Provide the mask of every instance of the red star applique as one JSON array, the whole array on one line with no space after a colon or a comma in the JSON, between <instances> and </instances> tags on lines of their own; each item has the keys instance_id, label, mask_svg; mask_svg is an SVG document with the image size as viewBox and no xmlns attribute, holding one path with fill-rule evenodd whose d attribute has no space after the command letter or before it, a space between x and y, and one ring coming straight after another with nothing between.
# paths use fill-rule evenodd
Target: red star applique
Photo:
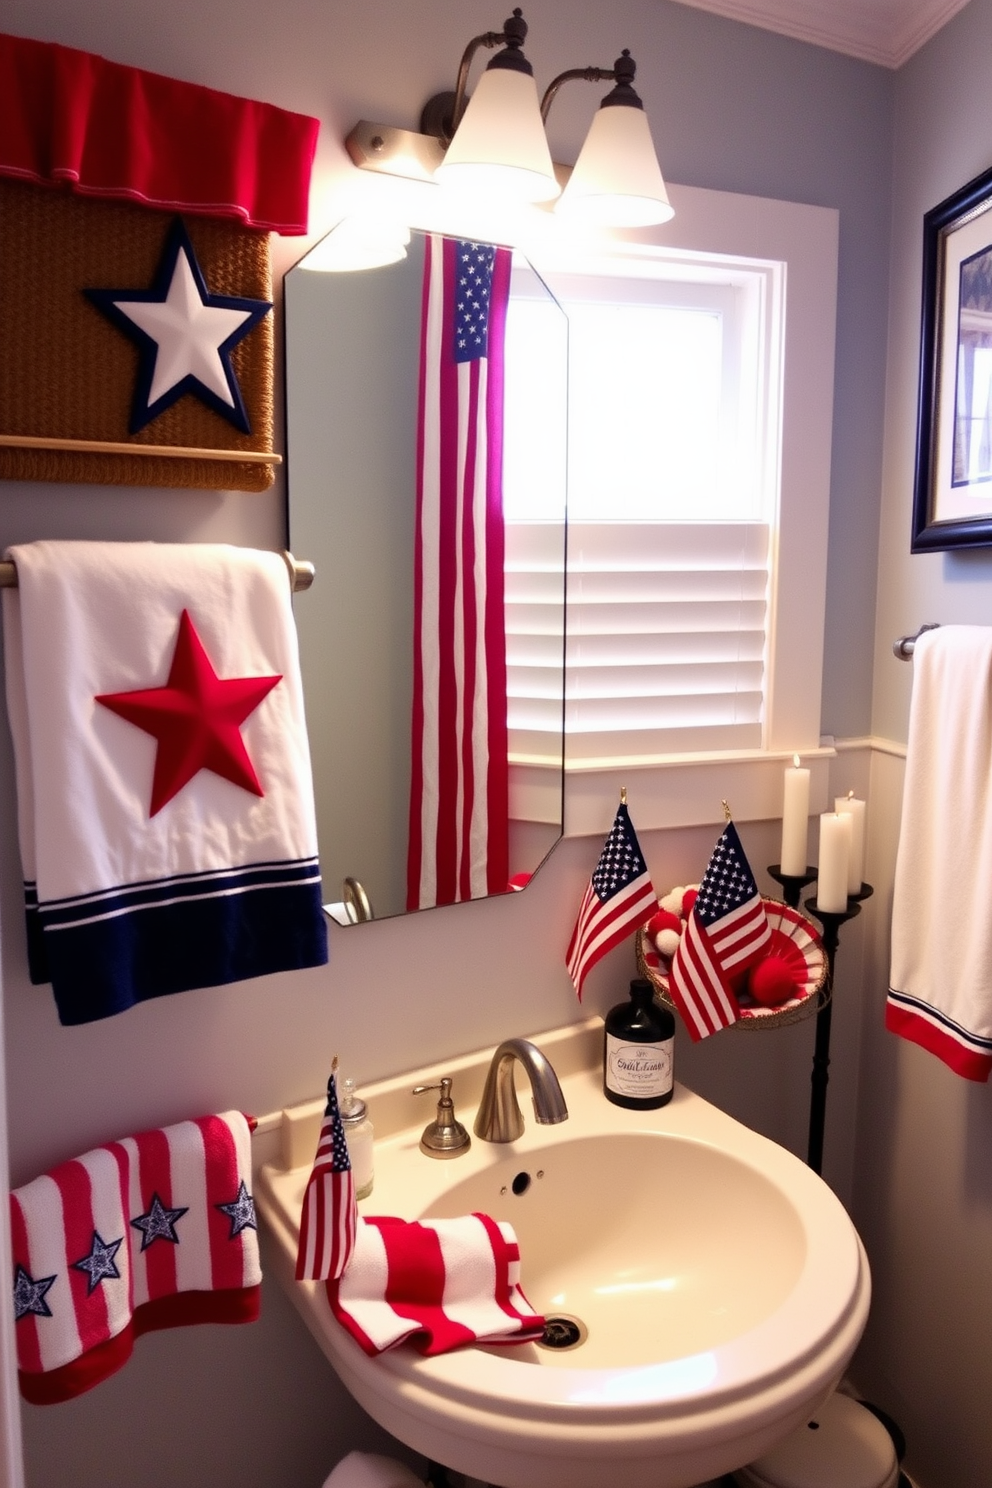
<instances>
[{"instance_id":1,"label":"red star applique","mask_svg":"<svg viewBox=\"0 0 992 1488\"><path fill-rule=\"evenodd\" d=\"M240 726L281 679L281 675L219 679L185 608L181 616L176 646L166 686L99 696L94 700L158 739L149 816L155 816L201 769L208 769L259 797L264 795L240 732Z\"/></svg>"}]
</instances>

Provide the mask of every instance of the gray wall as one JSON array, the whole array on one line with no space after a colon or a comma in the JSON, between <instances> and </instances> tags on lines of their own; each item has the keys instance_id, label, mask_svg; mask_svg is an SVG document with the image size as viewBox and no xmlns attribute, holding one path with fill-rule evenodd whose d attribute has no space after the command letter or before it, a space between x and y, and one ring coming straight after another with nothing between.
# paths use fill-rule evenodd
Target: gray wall
<instances>
[{"instance_id":1,"label":"gray wall","mask_svg":"<svg viewBox=\"0 0 992 1488\"><path fill-rule=\"evenodd\" d=\"M9 741L0 730L0 902L12 1176L16 1183L89 1144L206 1109L270 1110L319 1091L335 1050L361 1080L568 1020L579 1013L561 960L575 911L600 845L590 839L565 843L526 894L335 934L328 968L164 999L90 1028L60 1029L47 991L28 985L22 944ZM884 370L893 76L880 69L659 0L531 0L529 54L542 81L566 66L610 62L623 45L632 48L667 176L674 181L839 207L841 258L824 727L839 734L862 735L869 728ZM267 1288L264 1322L255 1330L189 1330L147 1337L121 1376L69 1406L24 1411L29 1488L108 1488L209 1481L219 1488L316 1488L340 1454L376 1439L282 1300ZM413 126L426 96L449 83L468 36L497 24L502 14L476 0L383 0L376 6L321 0L212 0L194 9L139 0L0 0L0 26L321 116L324 124L314 192L314 227L330 225L344 164L340 140L359 116ZM8 485L0 505L0 544L43 536L212 539L276 546L283 540L282 494L243 496ZM680 1073L699 1091L800 1151L803 1145L811 1031L807 1024L772 1038L728 1035L679 1053ZM842 1192L850 1174L859 1010L856 998L838 1018L836 1084L832 1086L828 1168ZM712 844L710 832L652 833L643 844L659 887L699 877ZM573 160L594 101L577 88L551 116L554 153ZM618 998L632 969L628 949L601 962L587 983L586 1010L604 1009ZM756 868L778 856L777 828L758 824L745 835ZM302 245L275 245L284 269Z\"/></svg>"},{"instance_id":2,"label":"gray wall","mask_svg":"<svg viewBox=\"0 0 992 1488\"><path fill-rule=\"evenodd\" d=\"M989 1394L992 1387L992 1108L988 1088L962 1080L920 1049L884 1033L882 1021L888 962L888 907L902 783L901 761L877 755L872 788L873 878L879 890L873 952L867 964L855 1216L871 1252L876 1290L868 1332L857 1363L863 1381L876 1399L901 1419L909 1436L911 1468L927 1488L973 1488L990 1480ZM992 618L992 548L964 554L909 555L916 414L923 214L992 164L992 97L989 90L989 58L992 54L992 3L974 0L896 76L892 254L885 455L879 561L874 730L879 735L905 741L913 667L892 660L891 641L928 620L988 624Z\"/></svg>"}]
</instances>

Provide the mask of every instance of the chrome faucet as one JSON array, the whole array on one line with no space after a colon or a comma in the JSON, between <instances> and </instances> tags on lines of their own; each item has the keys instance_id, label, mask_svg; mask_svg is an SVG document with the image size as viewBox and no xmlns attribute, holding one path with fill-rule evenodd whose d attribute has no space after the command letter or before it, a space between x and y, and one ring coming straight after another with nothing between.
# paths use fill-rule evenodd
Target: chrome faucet
<instances>
[{"instance_id":1,"label":"chrome faucet","mask_svg":"<svg viewBox=\"0 0 992 1488\"><path fill-rule=\"evenodd\" d=\"M475 1134L482 1140L493 1142L510 1142L523 1134L524 1122L516 1097L513 1070L514 1061L519 1062L527 1073L531 1085L536 1121L541 1124L557 1124L567 1119L568 1111L557 1076L549 1061L533 1043L523 1039L509 1039L500 1044L492 1058L474 1127Z\"/></svg>"}]
</instances>

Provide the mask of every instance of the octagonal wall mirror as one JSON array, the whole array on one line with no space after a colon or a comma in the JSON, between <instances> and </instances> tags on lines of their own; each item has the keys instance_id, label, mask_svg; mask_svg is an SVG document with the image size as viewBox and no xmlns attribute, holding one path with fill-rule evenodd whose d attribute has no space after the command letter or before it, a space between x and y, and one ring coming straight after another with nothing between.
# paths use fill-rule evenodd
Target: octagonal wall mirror
<instances>
[{"instance_id":1,"label":"octagonal wall mirror","mask_svg":"<svg viewBox=\"0 0 992 1488\"><path fill-rule=\"evenodd\" d=\"M435 705L424 701L423 632L429 628L423 597L434 581L422 554L432 540L426 508L418 517L418 463L434 437L422 411L434 396L428 344L429 263L439 270L445 240L414 234L401 262L356 272L314 272L303 259L285 279L287 430L290 539L295 551L315 563L317 581L296 608L313 768L322 879L330 913L343 924L513 889L537 869L562 832L565 578L565 460L567 405L567 321L538 274L518 252L505 253L505 321L499 535L505 546L497 653L505 637L506 684L497 688L494 715L505 705L507 780L503 856L487 881L461 873L456 885L417 887L409 870L412 819L427 878L434 872L421 806L447 796L467 820L465 776L449 766L451 748L444 745L418 767L412 723ZM485 666L460 619L435 665L440 672ZM457 607L468 575L447 576L443 556L439 583L455 585ZM472 436L463 404L453 459ZM455 734L455 753L471 752L467 725ZM466 554L463 513L457 546ZM460 366L452 375L467 381L474 375ZM411 789L420 794L411 818Z\"/></svg>"}]
</instances>

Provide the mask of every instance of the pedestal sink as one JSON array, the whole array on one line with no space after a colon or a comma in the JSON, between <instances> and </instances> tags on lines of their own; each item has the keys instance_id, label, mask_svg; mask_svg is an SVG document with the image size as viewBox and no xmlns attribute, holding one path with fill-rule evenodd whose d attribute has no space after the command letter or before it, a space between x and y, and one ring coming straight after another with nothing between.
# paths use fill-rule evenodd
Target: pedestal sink
<instances>
[{"instance_id":1,"label":"pedestal sink","mask_svg":"<svg viewBox=\"0 0 992 1488\"><path fill-rule=\"evenodd\" d=\"M462 1350L427 1360L406 1347L371 1360L331 1316L322 1286L293 1281L300 1209L322 1107L318 1101L262 1123L281 1133L282 1150L256 1176L255 1200L273 1236L280 1277L340 1377L361 1405L395 1436L438 1462L507 1488L653 1488L685 1488L747 1463L803 1422L835 1386L864 1329L871 1291L865 1255L848 1216L829 1188L800 1161L683 1088L660 1112L630 1112L606 1103L600 1086L602 1023L594 1021L533 1039L557 1069L571 1116L561 1126L541 1127L528 1118L523 1137L505 1146L474 1141L467 1155L442 1163L419 1153L419 1136L429 1114L409 1090L451 1074L460 1118L469 1124L491 1050L366 1089L377 1132L375 1187L362 1212L442 1217L480 1210L513 1223L520 1241L523 1287L534 1307L563 1321L555 1333L562 1349L535 1344Z\"/></svg>"}]
</instances>

